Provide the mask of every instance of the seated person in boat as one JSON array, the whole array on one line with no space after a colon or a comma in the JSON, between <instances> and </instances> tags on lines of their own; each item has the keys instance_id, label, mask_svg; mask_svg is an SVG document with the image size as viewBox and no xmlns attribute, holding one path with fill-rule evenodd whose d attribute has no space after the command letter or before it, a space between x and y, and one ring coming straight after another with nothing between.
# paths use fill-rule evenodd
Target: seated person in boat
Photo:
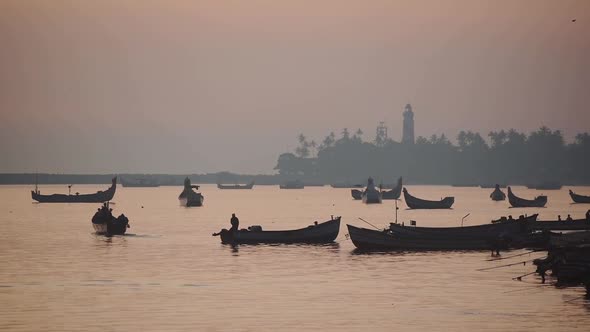
<instances>
[{"instance_id":1,"label":"seated person in boat","mask_svg":"<svg viewBox=\"0 0 590 332\"><path fill-rule=\"evenodd\" d=\"M587 211L585 217L586 215L586 221L589 222L590 222L590 210Z\"/></svg>"},{"instance_id":2,"label":"seated person in boat","mask_svg":"<svg viewBox=\"0 0 590 332\"><path fill-rule=\"evenodd\" d=\"M570 214L569 213L566 219L566 221L573 221L573 220Z\"/></svg>"},{"instance_id":3,"label":"seated person in boat","mask_svg":"<svg viewBox=\"0 0 590 332\"><path fill-rule=\"evenodd\" d=\"M211 234L214 236L217 236L224 232L231 232L233 233L238 231L239 229L239 220L236 216L235 213L232 213L232 216L230 220L231 227L230 230L224 229L223 229L219 232Z\"/></svg>"}]
</instances>

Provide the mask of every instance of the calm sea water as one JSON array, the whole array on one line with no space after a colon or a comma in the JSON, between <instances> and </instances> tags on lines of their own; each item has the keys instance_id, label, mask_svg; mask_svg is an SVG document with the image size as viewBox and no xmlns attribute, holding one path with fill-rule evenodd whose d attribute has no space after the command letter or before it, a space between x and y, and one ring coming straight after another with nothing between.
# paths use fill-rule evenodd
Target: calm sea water
<instances>
[{"instance_id":1,"label":"calm sea water","mask_svg":"<svg viewBox=\"0 0 590 332\"><path fill-rule=\"evenodd\" d=\"M180 187L140 188L118 188L114 200L114 214L126 213L131 223L130 235L107 238L93 234L90 220L99 204L39 204L31 202L29 186L0 186L0 330L21 331L259 331L263 330L382 331L471 331L475 330L546 331L587 331L590 327L590 302L582 298L584 288L557 289L551 285L541 285L537 276L527 276L520 283L511 278L535 270L531 263L481 272L477 269L543 257L539 253L493 262L488 261L490 252L356 253L352 242L346 239L346 223L368 227L359 217L381 227L394 220L394 201L368 206L351 199L350 190L327 187L310 187L303 190L280 190L275 186L257 186L252 190L218 190L214 185L204 185L205 206L198 208L180 208L177 199ZM482 224L504 215L540 212L540 219L556 219L557 214L582 218L589 205L571 205L567 190L547 191L549 202L545 209L510 209L507 202L492 202L488 197L491 189L432 186L408 186L409 191L416 196L433 199L448 195L456 196L453 210L411 211L400 201L399 221L416 220L420 226L460 226L462 216L470 213L464 225ZM297 228L338 215L342 216L341 232L335 245L265 245L229 247L210 234L228 226L232 211L240 218L242 228L256 223L267 229ZM542 192L515 186L514 191L522 197L531 197ZM42 186L42 193L67 192L65 186ZM77 186L76 192L93 192L107 186ZM576 187L575 191L589 195L590 187ZM513 251L502 255L507 256L525 251Z\"/></svg>"}]
</instances>

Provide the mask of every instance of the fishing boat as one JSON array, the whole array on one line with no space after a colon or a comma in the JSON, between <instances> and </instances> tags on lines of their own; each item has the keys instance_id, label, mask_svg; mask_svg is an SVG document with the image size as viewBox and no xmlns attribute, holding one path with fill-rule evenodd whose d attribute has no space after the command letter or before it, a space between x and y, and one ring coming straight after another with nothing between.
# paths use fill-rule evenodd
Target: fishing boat
<instances>
[{"instance_id":1,"label":"fishing boat","mask_svg":"<svg viewBox=\"0 0 590 332\"><path fill-rule=\"evenodd\" d=\"M512 193L511 187L507 187L508 192L508 196L509 202L512 207L543 207L546 205L547 201L547 196L542 195L536 197L532 200L525 199L518 197Z\"/></svg>"},{"instance_id":2,"label":"fishing boat","mask_svg":"<svg viewBox=\"0 0 590 332\"><path fill-rule=\"evenodd\" d=\"M128 227L130 227L128 218L123 214L116 218L112 214L112 209L109 208L109 203L105 202L99 210L95 214L92 219L92 224L94 229L97 234L106 235L124 235Z\"/></svg>"},{"instance_id":3,"label":"fishing boat","mask_svg":"<svg viewBox=\"0 0 590 332\"><path fill-rule=\"evenodd\" d=\"M529 222L535 221L538 215L536 214L528 217L501 222L494 222L487 224L469 226L451 227L425 227L407 226L395 223L390 223L389 231L396 235L406 237L435 238L449 240L453 239L457 240L470 239L495 239L500 236L509 237L514 237L519 236L529 231Z\"/></svg>"},{"instance_id":4,"label":"fishing boat","mask_svg":"<svg viewBox=\"0 0 590 332\"><path fill-rule=\"evenodd\" d=\"M506 194L501 190L499 185L496 185L495 189L494 190L490 195L490 198L494 201L502 201L506 199Z\"/></svg>"},{"instance_id":5,"label":"fishing boat","mask_svg":"<svg viewBox=\"0 0 590 332\"><path fill-rule=\"evenodd\" d=\"M438 201L433 201L421 199L410 195L406 188L403 188L403 191L406 204L410 209L450 209L454 203L454 197L446 197Z\"/></svg>"},{"instance_id":6,"label":"fishing boat","mask_svg":"<svg viewBox=\"0 0 590 332\"><path fill-rule=\"evenodd\" d=\"M301 229L289 230L270 231L262 230L262 226L254 226L234 232L224 229L219 234L221 238L221 242L225 244L246 244L269 243L280 243L284 244L299 243L330 243L334 241L338 235L340 226L341 217L332 218L324 223L315 222L311 225Z\"/></svg>"},{"instance_id":7,"label":"fishing boat","mask_svg":"<svg viewBox=\"0 0 590 332\"><path fill-rule=\"evenodd\" d=\"M373 178L370 177L367 182L367 186L363 192L362 191L362 196L361 198L364 204L378 204L382 203L382 196L380 191L376 189Z\"/></svg>"},{"instance_id":8,"label":"fishing boat","mask_svg":"<svg viewBox=\"0 0 590 332\"><path fill-rule=\"evenodd\" d=\"M187 176L184 181L184 189L178 197L181 205L187 207L198 207L203 205L204 200L204 196L200 193L193 190L193 189L198 190L200 186L196 185L192 185L190 180Z\"/></svg>"},{"instance_id":9,"label":"fishing boat","mask_svg":"<svg viewBox=\"0 0 590 332\"><path fill-rule=\"evenodd\" d=\"M132 179L121 177L121 183L123 187L159 187L160 185L157 179L145 179L147 178Z\"/></svg>"},{"instance_id":10,"label":"fishing boat","mask_svg":"<svg viewBox=\"0 0 590 332\"><path fill-rule=\"evenodd\" d=\"M218 189L252 189L254 185L254 181L251 181L250 183L243 185L238 184L232 185L226 185L218 183L217 185Z\"/></svg>"},{"instance_id":11,"label":"fishing boat","mask_svg":"<svg viewBox=\"0 0 590 332\"><path fill-rule=\"evenodd\" d=\"M109 201L113 198L116 190L117 179L115 176L112 180L112 185L107 190L103 191L99 191L95 193L91 194L80 194L76 192L75 194L57 194L45 195L41 194L36 185L35 191L31 191L32 199L40 203L101 203ZM71 185L68 187L71 188Z\"/></svg>"},{"instance_id":12,"label":"fishing boat","mask_svg":"<svg viewBox=\"0 0 590 332\"><path fill-rule=\"evenodd\" d=\"M304 187L304 183L298 180L293 180L295 181L288 181L280 185L280 189L303 189Z\"/></svg>"},{"instance_id":13,"label":"fishing boat","mask_svg":"<svg viewBox=\"0 0 590 332\"><path fill-rule=\"evenodd\" d=\"M362 200L363 191L356 189L351 189L351 194L354 200Z\"/></svg>"},{"instance_id":14,"label":"fishing boat","mask_svg":"<svg viewBox=\"0 0 590 332\"><path fill-rule=\"evenodd\" d=\"M444 237L430 237L422 236L418 237L408 236L403 236L393 233L388 230L374 230L357 227L347 224L349 235L354 245L361 250L386 250L415 251L428 250L426 251L443 250L498 250L513 247L511 238L502 236L485 238L473 237L467 237L459 239L455 238L448 239Z\"/></svg>"},{"instance_id":15,"label":"fishing boat","mask_svg":"<svg viewBox=\"0 0 590 332\"><path fill-rule=\"evenodd\" d=\"M572 199L575 203L590 203L590 196L586 196L577 194L575 193L571 190L569 190L569 194Z\"/></svg>"},{"instance_id":16,"label":"fishing boat","mask_svg":"<svg viewBox=\"0 0 590 332\"><path fill-rule=\"evenodd\" d=\"M382 196L382 199L387 200L396 200L400 198L402 190L402 177L399 177L396 186L392 189L388 191L383 191L381 192Z\"/></svg>"}]
</instances>

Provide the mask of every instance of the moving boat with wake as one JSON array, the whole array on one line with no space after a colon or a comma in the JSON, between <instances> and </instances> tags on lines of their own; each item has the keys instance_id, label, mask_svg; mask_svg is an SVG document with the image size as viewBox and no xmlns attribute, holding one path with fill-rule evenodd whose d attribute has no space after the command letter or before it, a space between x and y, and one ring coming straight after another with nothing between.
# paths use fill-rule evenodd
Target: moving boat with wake
<instances>
[{"instance_id":1,"label":"moving boat with wake","mask_svg":"<svg viewBox=\"0 0 590 332\"><path fill-rule=\"evenodd\" d=\"M112 215L112 210L109 206L109 202L105 202L98 210L95 214L92 219L92 223L93 227L97 234L106 235L125 235L127 228L130 228L129 221L127 217L123 214L116 218Z\"/></svg>"},{"instance_id":2,"label":"moving boat with wake","mask_svg":"<svg viewBox=\"0 0 590 332\"><path fill-rule=\"evenodd\" d=\"M200 193L193 190L193 189L198 190L200 186L196 185L192 185L190 180L187 176L184 181L184 189L178 197L181 205L187 207L198 207L203 205L204 200L204 196Z\"/></svg>"},{"instance_id":3,"label":"moving boat with wake","mask_svg":"<svg viewBox=\"0 0 590 332\"><path fill-rule=\"evenodd\" d=\"M95 193L91 194L80 194L76 192L74 195L70 194L57 194L45 195L41 194L36 185L35 191L31 191L32 199L40 203L101 203L109 201L113 199L116 189L117 177L112 178L112 185L107 190L103 191L99 191ZM67 187L71 190L71 185Z\"/></svg>"}]
</instances>

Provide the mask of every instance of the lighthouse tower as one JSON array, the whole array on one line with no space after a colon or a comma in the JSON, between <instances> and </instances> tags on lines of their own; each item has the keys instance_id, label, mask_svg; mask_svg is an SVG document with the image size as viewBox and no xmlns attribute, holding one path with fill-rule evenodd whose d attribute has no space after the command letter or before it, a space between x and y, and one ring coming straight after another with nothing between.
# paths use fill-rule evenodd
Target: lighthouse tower
<instances>
[{"instance_id":1,"label":"lighthouse tower","mask_svg":"<svg viewBox=\"0 0 590 332\"><path fill-rule=\"evenodd\" d=\"M409 104L407 104L403 113L403 127L402 144L414 144L415 140L414 135L414 114L412 110L412 106Z\"/></svg>"}]
</instances>

